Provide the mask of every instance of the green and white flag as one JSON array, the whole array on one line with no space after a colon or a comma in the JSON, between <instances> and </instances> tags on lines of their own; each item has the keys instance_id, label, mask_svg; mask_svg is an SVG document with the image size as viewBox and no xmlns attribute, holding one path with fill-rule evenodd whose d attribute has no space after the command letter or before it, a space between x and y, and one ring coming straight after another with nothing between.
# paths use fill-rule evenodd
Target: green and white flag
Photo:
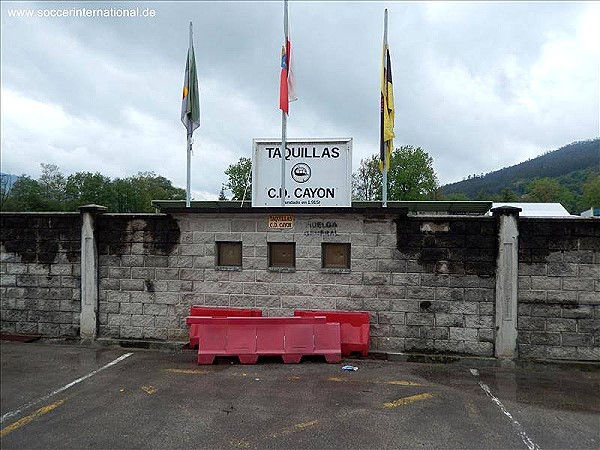
<instances>
[{"instance_id":1,"label":"green and white flag","mask_svg":"<svg viewBox=\"0 0 600 450\"><path fill-rule=\"evenodd\" d=\"M195 56L191 33L192 25L190 22L190 45L188 50L185 73L183 91L181 111L181 120L187 130L187 134L190 138L195 129L200 126L200 112L199 95L198 82L196 68Z\"/></svg>"}]
</instances>

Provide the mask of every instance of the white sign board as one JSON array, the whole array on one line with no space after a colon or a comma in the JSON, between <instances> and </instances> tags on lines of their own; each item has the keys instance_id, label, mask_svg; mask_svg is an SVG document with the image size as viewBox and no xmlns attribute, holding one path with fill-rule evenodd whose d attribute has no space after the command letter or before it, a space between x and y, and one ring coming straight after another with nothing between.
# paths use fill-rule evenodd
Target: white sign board
<instances>
[{"instance_id":1,"label":"white sign board","mask_svg":"<svg viewBox=\"0 0 600 450\"><path fill-rule=\"evenodd\" d=\"M285 206L302 207L351 207L352 138L338 139L291 140L286 142L285 169ZM252 207L273 207L282 206L281 169L281 140L254 139L253 144L252 175Z\"/></svg>"}]
</instances>

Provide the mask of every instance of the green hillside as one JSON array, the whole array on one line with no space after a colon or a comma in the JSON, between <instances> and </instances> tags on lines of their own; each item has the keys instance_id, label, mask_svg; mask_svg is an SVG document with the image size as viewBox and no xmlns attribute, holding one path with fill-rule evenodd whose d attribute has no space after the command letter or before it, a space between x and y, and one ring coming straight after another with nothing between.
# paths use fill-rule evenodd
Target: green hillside
<instances>
[{"instance_id":1,"label":"green hillside","mask_svg":"<svg viewBox=\"0 0 600 450\"><path fill-rule=\"evenodd\" d=\"M575 142L530 160L486 174L443 186L442 193L447 197L461 197L471 199L483 199L511 201L541 201L533 191L553 187L562 191L560 202L572 212L576 212L580 208L586 209L594 205L586 205L591 200L600 203L600 198L590 199L590 184L600 176L600 137L595 139ZM556 181L560 186L556 186Z\"/></svg>"}]
</instances>

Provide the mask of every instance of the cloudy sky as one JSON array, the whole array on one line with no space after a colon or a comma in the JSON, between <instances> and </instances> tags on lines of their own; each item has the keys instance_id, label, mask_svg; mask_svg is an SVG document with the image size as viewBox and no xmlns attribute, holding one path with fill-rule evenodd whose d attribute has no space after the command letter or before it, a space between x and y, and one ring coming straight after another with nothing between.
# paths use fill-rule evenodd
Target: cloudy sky
<instances>
[{"instance_id":1,"label":"cloudy sky","mask_svg":"<svg viewBox=\"0 0 600 450\"><path fill-rule=\"evenodd\" d=\"M243 156L251 158L252 138L280 138L282 116L278 106L280 52L283 39L283 1L96 2L3 2L2 8L1 65L1 171L39 177L41 162L57 164L66 175L81 171L99 172L110 177L124 177L151 170L185 188L186 146L185 130L180 120L181 94L188 43L188 23L192 20L199 79L202 126L196 131L192 167L193 198L215 199L225 179L224 170ZM514 164L569 143L599 136L600 2L421 2L289 1L290 28L299 101L292 103L287 131L290 138L353 137L353 167L357 169L360 160L378 152L379 91L384 7L389 9L389 37L396 104L396 146L408 144L424 148L434 158L434 167L442 184ZM155 17L45 17L72 8L153 10ZM37 17L15 17L29 13Z\"/></svg>"}]
</instances>

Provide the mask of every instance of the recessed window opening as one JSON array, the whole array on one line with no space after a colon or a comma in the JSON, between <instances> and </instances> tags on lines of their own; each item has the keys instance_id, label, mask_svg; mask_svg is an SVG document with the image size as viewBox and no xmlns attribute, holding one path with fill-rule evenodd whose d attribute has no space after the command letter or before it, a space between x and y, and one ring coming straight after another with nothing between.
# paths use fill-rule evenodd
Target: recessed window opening
<instances>
[{"instance_id":1,"label":"recessed window opening","mask_svg":"<svg viewBox=\"0 0 600 450\"><path fill-rule=\"evenodd\" d=\"M217 266L240 267L242 266L242 242L217 242Z\"/></svg>"},{"instance_id":2,"label":"recessed window opening","mask_svg":"<svg viewBox=\"0 0 600 450\"><path fill-rule=\"evenodd\" d=\"M322 268L345 269L350 269L350 243L322 243Z\"/></svg>"},{"instance_id":3,"label":"recessed window opening","mask_svg":"<svg viewBox=\"0 0 600 450\"><path fill-rule=\"evenodd\" d=\"M295 268L295 243L284 243L270 242L268 246L269 267L276 268Z\"/></svg>"}]
</instances>

